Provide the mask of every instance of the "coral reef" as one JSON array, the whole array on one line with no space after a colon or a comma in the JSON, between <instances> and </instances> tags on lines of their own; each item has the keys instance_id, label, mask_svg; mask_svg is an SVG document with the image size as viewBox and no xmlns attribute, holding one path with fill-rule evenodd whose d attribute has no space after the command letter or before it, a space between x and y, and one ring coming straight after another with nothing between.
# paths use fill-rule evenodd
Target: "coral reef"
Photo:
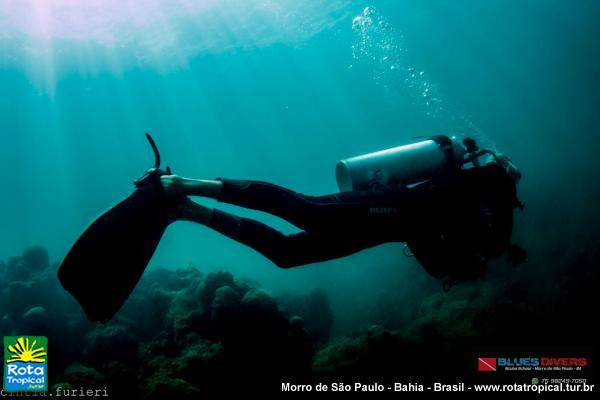
<instances>
[{"instance_id":1,"label":"coral reef","mask_svg":"<svg viewBox=\"0 0 600 400\"><path fill-rule=\"evenodd\" d=\"M280 301L291 315L301 315L304 321L304 327L308 333L313 342L317 344L323 344L329 340L334 319L333 313L330 306L327 293L321 289L314 289L304 295L287 295L282 297Z\"/></svg>"},{"instance_id":2,"label":"coral reef","mask_svg":"<svg viewBox=\"0 0 600 400\"><path fill-rule=\"evenodd\" d=\"M21 255L0 263L0 333L43 335L49 337L52 364L50 379L53 387L107 389L114 399L155 399L174 398L191 399L210 390L263 386L277 391L282 380L305 382L360 377L364 380L389 378L451 380L458 376L472 376L473 348L501 343L572 344L596 344L600 333L590 315L595 315L600 277L597 267L600 249L597 241L590 241L566 255L551 270L543 269L545 260L525 269L513 271L499 269L487 279L458 285L448 292L432 291L410 300L410 309L398 316L398 303L392 300L403 293L383 293L381 300L373 304L373 320L357 322L355 332L331 337L334 317L326 291L316 289L303 294L289 293L274 297L256 284L239 279L224 271L203 274L193 266L174 269L156 268L147 272L125 306L110 323L103 325L88 323L78 305L60 288L55 274L57 265L50 263L47 252L41 247L30 248ZM552 326L540 331L539 326Z\"/></svg>"},{"instance_id":3,"label":"coral reef","mask_svg":"<svg viewBox=\"0 0 600 400\"><path fill-rule=\"evenodd\" d=\"M576 348L580 355L593 357L593 347L597 346L600 330L591 315L595 315L595 308L599 301L600 272L596 263L600 256L600 247L597 241L583 243L559 263L543 259L529 268L515 271L501 271L482 281L462 284L445 293L441 291L425 297L410 321L393 327L376 325L352 335L334 338L317 352L313 360L313 370L318 376L331 378L342 376L367 379L399 376L432 381L452 381L458 377L472 377L474 369L473 361L477 355L477 349L493 349L501 353L512 346L551 349Z\"/></svg>"},{"instance_id":4,"label":"coral reef","mask_svg":"<svg viewBox=\"0 0 600 400\"><path fill-rule=\"evenodd\" d=\"M253 284L238 281L229 272L219 271L203 275L197 268L190 266L173 270L161 268L148 271L122 310L106 326L87 322L78 306L60 287L55 275L57 265L50 265L46 251L40 247L35 247L1 265L0 281L4 284L0 289L0 326L2 334L28 334L48 336L52 355L51 381L63 388L108 388L113 398L161 399L166 397L195 398L200 391L210 390L226 380L249 381L255 376L267 379L286 375L297 376L310 373L313 345L298 316L289 316L270 294ZM329 310L326 299L322 301Z\"/></svg>"}]
</instances>

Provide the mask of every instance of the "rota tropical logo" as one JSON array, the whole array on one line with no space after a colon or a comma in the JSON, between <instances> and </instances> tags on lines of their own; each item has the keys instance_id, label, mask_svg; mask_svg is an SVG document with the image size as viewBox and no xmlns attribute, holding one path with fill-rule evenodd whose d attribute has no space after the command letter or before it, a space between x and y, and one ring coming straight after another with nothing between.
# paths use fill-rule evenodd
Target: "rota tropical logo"
<instances>
[{"instance_id":1,"label":"rota tropical logo","mask_svg":"<svg viewBox=\"0 0 600 400\"><path fill-rule=\"evenodd\" d=\"M4 338L4 390L7 392L40 392L47 391L48 386L47 379L47 338L40 336L9 336Z\"/></svg>"}]
</instances>

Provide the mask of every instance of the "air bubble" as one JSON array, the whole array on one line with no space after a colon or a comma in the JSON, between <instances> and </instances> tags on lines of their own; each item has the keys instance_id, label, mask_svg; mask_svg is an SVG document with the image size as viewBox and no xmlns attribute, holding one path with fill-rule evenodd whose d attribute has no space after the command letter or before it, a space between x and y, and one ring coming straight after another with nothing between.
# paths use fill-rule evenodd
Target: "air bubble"
<instances>
[{"instance_id":1,"label":"air bubble","mask_svg":"<svg viewBox=\"0 0 600 400\"><path fill-rule=\"evenodd\" d=\"M363 11L363 15L368 16L373 15L375 13L375 9L371 7L365 7Z\"/></svg>"}]
</instances>

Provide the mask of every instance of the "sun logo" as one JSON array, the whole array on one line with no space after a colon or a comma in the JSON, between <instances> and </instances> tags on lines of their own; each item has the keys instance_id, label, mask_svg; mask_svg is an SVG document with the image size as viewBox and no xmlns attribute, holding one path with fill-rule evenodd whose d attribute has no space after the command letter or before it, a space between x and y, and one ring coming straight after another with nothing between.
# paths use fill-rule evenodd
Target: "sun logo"
<instances>
[{"instance_id":1,"label":"sun logo","mask_svg":"<svg viewBox=\"0 0 600 400\"><path fill-rule=\"evenodd\" d=\"M36 348L37 340L33 340L31 344L29 338L22 338L18 338L14 346L9 344L8 348L8 352L12 354L10 358L6 361L7 363L18 362L45 363L45 357L47 354L42 346Z\"/></svg>"}]
</instances>

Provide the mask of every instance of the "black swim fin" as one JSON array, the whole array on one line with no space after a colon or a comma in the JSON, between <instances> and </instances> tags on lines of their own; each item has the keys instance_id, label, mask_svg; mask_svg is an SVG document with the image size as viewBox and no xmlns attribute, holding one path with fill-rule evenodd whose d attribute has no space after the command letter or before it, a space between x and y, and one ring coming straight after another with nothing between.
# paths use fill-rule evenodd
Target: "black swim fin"
<instances>
[{"instance_id":1,"label":"black swim fin","mask_svg":"<svg viewBox=\"0 0 600 400\"><path fill-rule=\"evenodd\" d=\"M152 138L146 134L154 151L156 160L155 165L136 181L136 189L131 195L98 217L80 236L61 263L58 273L59 280L65 289L72 294L82 307L90 321L106 322L112 318L125 302L141 277L161 238L170 221L169 212L176 204L178 200L168 196L160 184L160 175L170 174L170 170L160 170L160 156Z\"/></svg>"}]
</instances>

